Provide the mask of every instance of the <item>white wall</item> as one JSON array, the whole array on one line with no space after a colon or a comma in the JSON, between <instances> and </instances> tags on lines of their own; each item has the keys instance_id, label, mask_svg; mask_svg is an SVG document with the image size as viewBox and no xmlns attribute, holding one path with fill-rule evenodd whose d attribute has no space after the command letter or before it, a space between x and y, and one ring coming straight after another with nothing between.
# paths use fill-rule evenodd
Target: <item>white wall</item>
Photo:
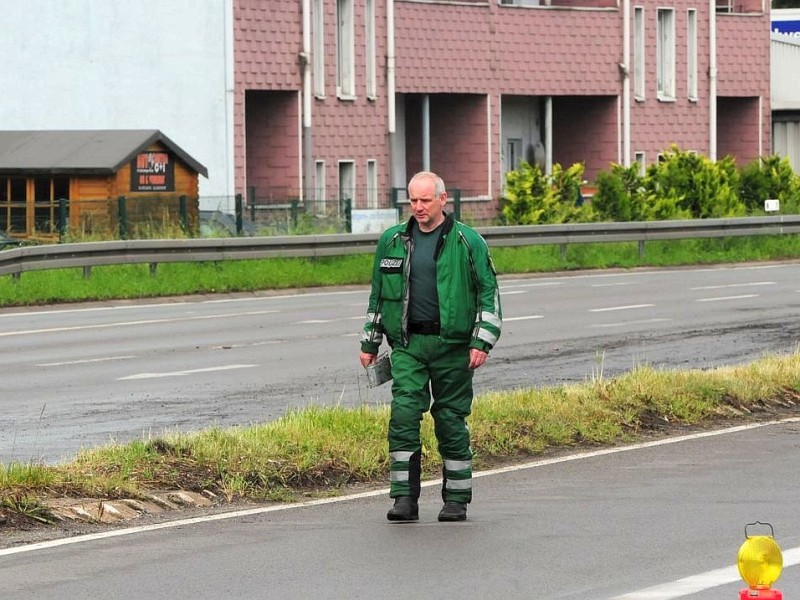
<instances>
[{"instance_id":1,"label":"white wall","mask_svg":"<svg viewBox=\"0 0 800 600\"><path fill-rule=\"evenodd\" d=\"M0 130L81 129L158 129L208 169L209 179L200 176L201 209L232 210L234 190L232 104L233 97L231 0L14 0L4 2L0 17L0 71L4 83L0 101Z\"/></svg>"},{"instance_id":2,"label":"white wall","mask_svg":"<svg viewBox=\"0 0 800 600\"><path fill-rule=\"evenodd\" d=\"M771 102L772 110L800 110L800 77L798 77L798 65L800 65L800 39L788 38L779 34L771 33Z\"/></svg>"},{"instance_id":3,"label":"white wall","mask_svg":"<svg viewBox=\"0 0 800 600\"><path fill-rule=\"evenodd\" d=\"M772 32L771 37L771 106L773 113L772 152L788 158L794 171L800 173L800 119L797 115L800 110L800 79L797 74L800 63L800 38L788 37Z\"/></svg>"}]
</instances>

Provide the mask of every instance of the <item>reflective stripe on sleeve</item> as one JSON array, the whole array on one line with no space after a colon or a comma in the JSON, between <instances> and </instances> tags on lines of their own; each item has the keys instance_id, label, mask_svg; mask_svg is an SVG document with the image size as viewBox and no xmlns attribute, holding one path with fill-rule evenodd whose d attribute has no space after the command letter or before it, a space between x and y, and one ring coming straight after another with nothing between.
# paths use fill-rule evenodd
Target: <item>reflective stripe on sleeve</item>
<instances>
[{"instance_id":1,"label":"reflective stripe on sleeve","mask_svg":"<svg viewBox=\"0 0 800 600\"><path fill-rule=\"evenodd\" d=\"M496 314L486 311L481 311L481 320L499 329L503 328L502 327L502 321Z\"/></svg>"},{"instance_id":2,"label":"reflective stripe on sleeve","mask_svg":"<svg viewBox=\"0 0 800 600\"><path fill-rule=\"evenodd\" d=\"M477 338L487 343L493 347L496 343L499 337L484 328L480 328L477 334Z\"/></svg>"}]
</instances>

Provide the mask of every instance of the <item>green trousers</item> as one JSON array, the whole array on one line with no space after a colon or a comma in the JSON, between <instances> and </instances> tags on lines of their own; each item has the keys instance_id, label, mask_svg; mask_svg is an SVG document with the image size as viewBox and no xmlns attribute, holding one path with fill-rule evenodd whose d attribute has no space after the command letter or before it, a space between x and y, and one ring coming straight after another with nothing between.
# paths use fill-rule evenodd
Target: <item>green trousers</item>
<instances>
[{"instance_id":1,"label":"green trousers","mask_svg":"<svg viewBox=\"0 0 800 600\"><path fill-rule=\"evenodd\" d=\"M471 411L473 370L469 368L469 346L443 343L437 335L411 334L407 348L395 344L392 355L393 395L388 435L390 466L390 497L409 496L418 498L420 494L421 458L420 427L424 412L431 410L439 452L443 460L443 476L442 497L444 501L470 502L472 497L472 453L466 419Z\"/></svg>"}]
</instances>

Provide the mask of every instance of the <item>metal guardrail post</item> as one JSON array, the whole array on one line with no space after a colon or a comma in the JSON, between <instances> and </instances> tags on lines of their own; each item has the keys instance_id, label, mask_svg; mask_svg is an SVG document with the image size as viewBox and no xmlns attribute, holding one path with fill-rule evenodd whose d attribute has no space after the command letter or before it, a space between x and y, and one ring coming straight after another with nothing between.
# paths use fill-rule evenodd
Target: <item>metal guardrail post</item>
<instances>
[{"instance_id":1,"label":"metal guardrail post","mask_svg":"<svg viewBox=\"0 0 800 600\"><path fill-rule=\"evenodd\" d=\"M453 215L456 220L461 220L461 189L456 188L452 190L453 202Z\"/></svg>"},{"instance_id":2,"label":"metal guardrail post","mask_svg":"<svg viewBox=\"0 0 800 600\"><path fill-rule=\"evenodd\" d=\"M118 196L118 221L119 237L123 240L127 239L128 234L127 211L126 197L122 196Z\"/></svg>"},{"instance_id":3,"label":"metal guardrail post","mask_svg":"<svg viewBox=\"0 0 800 600\"><path fill-rule=\"evenodd\" d=\"M638 243L638 255L640 259L644 258L645 254L645 240L639 240Z\"/></svg>"},{"instance_id":4,"label":"metal guardrail post","mask_svg":"<svg viewBox=\"0 0 800 600\"><path fill-rule=\"evenodd\" d=\"M236 234L237 236L241 236L243 231L243 217L242 194L238 192L235 197L235 212Z\"/></svg>"}]
</instances>

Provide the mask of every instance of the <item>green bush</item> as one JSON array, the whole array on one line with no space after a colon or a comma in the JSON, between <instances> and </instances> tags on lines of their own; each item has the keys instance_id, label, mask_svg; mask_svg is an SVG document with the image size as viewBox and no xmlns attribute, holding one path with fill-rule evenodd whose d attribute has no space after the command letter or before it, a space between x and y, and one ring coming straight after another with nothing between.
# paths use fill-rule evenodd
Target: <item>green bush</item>
<instances>
[{"instance_id":1,"label":"green bush","mask_svg":"<svg viewBox=\"0 0 800 600\"><path fill-rule=\"evenodd\" d=\"M665 218L718 218L742 216L746 215L746 207L739 197L739 175L732 157L726 157L716 162L691 152L684 152L673 146L663 157L661 161L648 167L645 179L645 187L648 191L652 201L658 202L657 198L664 199L676 207L678 215Z\"/></svg>"},{"instance_id":2,"label":"green bush","mask_svg":"<svg viewBox=\"0 0 800 600\"><path fill-rule=\"evenodd\" d=\"M641 203L643 182L639 172L640 167L637 163L628 168L614 163L609 171L604 171L599 173L596 179L597 191L592 200L592 205L599 221L616 221L621 222L642 220Z\"/></svg>"},{"instance_id":3,"label":"green bush","mask_svg":"<svg viewBox=\"0 0 800 600\"><path fill-rule=\"evenodd\" d=\"M727 218L764 213L763 203L766 198L779 199L782 214L800 214L800 177L793 172L788 159L776 155L759 159L738 170L733 157L727 156L717 161L672 146L657 163L649 166L643 176L637 163L629 167L612 164L609 170L598 173L595 182L598 190L589 204L579 202L584 167L582 163L577 163L566 169L555 163L551 177L539 168L523 162L518 170L508 172L502 214L505 222L511 224L539 224L543 223L672 220L698 218Z\"/></svg>"},{"instance_id":4,"label":"green bush","mask_svg":"<svg viewBox=\"0 0 800 600\"><path fill-rule=\"evenodd\" d=\"M742 168L740 175L741 179L740 196L749 214L762 214L764 210L764 200L769 199L778 199L780 203L780 211L785 214L795 214L800 213L800 176L794 173L787 157L782 158L776 155L772 155L754 161Z\"/></svg>"},{"instance_id":5,"label":"green bush","mask_svg":"<svg viewBox=\"0 0 800 600\"><path fill-rule=\"evenodd\" d=\"M544 174L540 168L523 161L518 169L507 173L502 213L505 223L522 225L586 221L591 220L591 210L583 208L579 203L581 196L580 190L583 179L584 165L578 162L565 170L558 164L554 164L552 176Z\"/></svg>"}]
</instances>

